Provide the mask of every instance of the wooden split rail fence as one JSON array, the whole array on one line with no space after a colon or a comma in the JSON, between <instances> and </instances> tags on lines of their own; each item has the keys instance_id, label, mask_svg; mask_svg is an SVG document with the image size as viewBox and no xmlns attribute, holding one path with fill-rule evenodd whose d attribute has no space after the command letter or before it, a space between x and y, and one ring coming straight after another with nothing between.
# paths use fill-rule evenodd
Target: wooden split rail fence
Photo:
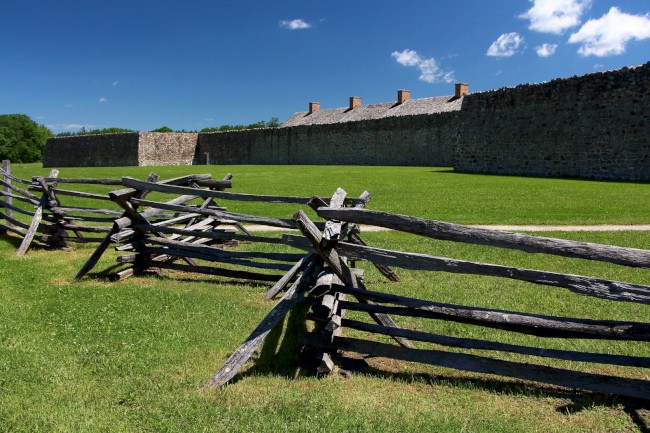
<instances>
[{"instance_id":1,"label":"wooden split rail fence","mask_svg":"<svg viewBox=\"0 0 650 433\"><path fill-rule=\"evenodd\" d=\"M391 316L460 323L546 338L618 340L649 344L650 323L563 317L452 304L385 293L366 287L362 270L354 267L357 261L371 262L388 280L399 281L392 267L408 270L457 273L517 280L538 285L560 287L577 295L595 297L612 302L650 303L650 286L591 277L461 260L368 246L360 236L360 225L366 224L441 240L606 262L624 266L650 268L650 251L488 230L364 209L370 197L368 193L350 199L340 187L330 199L246 194L224 191L232 186L230 174L221 180L213 180L210 175L192 175L161 181L153 173L144 181L126 177L121 179L63 179L54 169L47 178L34 177L30 182L13 176L7 161L0 172L0 217L6 221L0 228L22 236L22 254L34 240L49 246L64 247L70 242L100 242L97 248L76 276L76 280L87 274L111 245L123 253L117 260L129 266L115 274L118 280L146 270L168 269L262 282L271 286L266 295L269 300L285 290L274 307L212 378L209 386L221 386L233 378L288 312L300 305L312 306L307 319L315 323L311 332L300 337L304 345L315 348L317 371L324 375L334 370L338 353L349 352L428 364L646 400L650 400L650 382L645 371L628 377L581 371L535 363L534 357L645 369L650 368L650 358L610 353L590 353L573 350L545 348L439 334L400 327ZM237 212L222 206L223 201L235 206L247 202L288 205L308 205L323 222L314 222L301 210L288 219ZM62 206L58 197L65 195L115 204L117 209ZM58 188L62 183L122 186L106 195ZM484 355L484 351L525 355L526 362L506 360ZM280 232L250 233L248 224L284 229ZM367 338L344 336L345 329L359 331ZM397 344L380 343L373 335L393 338ZM34 213L12 203L12 199L35 207ZM88 233L106 233L102 239L85 237ZM14 213L31 219L30 225L18 220ZM371 322L359 320L359 312L371 318ZM301 234L284 233L296 227ZM462 353L439 347L465 349ZM294 252L281 252L292 246ZM351 319L346 312L357 312ZM156 193L155 201L147 196Z\"/></svg>"},{"instance_id":2,"label":"wooden split rail fence","mask_svg":"<svg viewBox=\"0 0 650 433\"><path fill-rule=\"evenodd\" d=\"M367 288L362 275L350 266L355 261L366 261L378 266L388 266L409 270L458 273L513 279L536 284L542 289L546 286L561 287L582 296L591 296L614 302L650 303L650 286L583 276L459 260L424 254L375 248L359 243L329 238L327 230L323 232L301 210L292 217L302 236L287 234L283 236L285 242L318 255L311 268L307 268L250 336L210 381L211 386L221 386L237 373L263 339L294 305L307 302L312 305L312 312L307 318L316 322L316 330L301 337L303 344L315 348L329 358L342 351L435 365L465 371L483 373L629 397L650 401L650 382L644 369L650 368L650 358L606 353L588 353L575 350L547 349L501 342L443 335L398 327L392 320L383 322L389 315L461 323L525 334L542 338L627 340L647 345L650 340L650 322L640 322L562 317L450 304L390 294ZM650 251L481 229L364 209L323 206L317 208L317 214L329 224L340 224L344 232L359 224L373 225L436 239L613 263L633 267L650 268ZM572 361L638 368L633 378L579 371L535 363L534 358L525 357L524 363L484 356L484 351L501 352ZM377 338L354 338L343 335L345 329L363 331L363 335L391 336L398 344L383 343ZM346 318L348 311L368 313L373 322ZM332 359L325 359L317 367L322 374L333 370ZM439 347L471 349L461 353ZM425 348L415 348L412 341L430 345Z\"/></svg>"},{"instance_id":3,"label":"wooden split rail fence","mask_svg":"<svg viewBox=\"0 0 650 433\"><path fill-rule=\"evenodd\" d=\"M116 208L110 209L112 205L107 193L89 192L69 189L60 185L66 184L81 185L92 185L95 190L101 185L113 187L122 183L119 179L102 179L60 178L58 170L52 169L47 177L34 176L30 181L12 175L10 161L3 161L3 166L0 170L0 196L1 218L6 222L0 226L0 230L12 232L22 238L16 254L20 256L25 254L33 242L47 247L65 249L72 243L87 243L100 242L102 238L95 235L107 232L115 218L122 213ZM61 196L72 197L83 206L67 206L62 203ZM18 202L24 204L19 207Z\"/></svg>"},{"instance_id":4,"label":"wooden split rail fence","mask_svg":"<svg viewBox=\"0 0 650 433\"><path fill-rule=\"evenodd\" d=\"M232 211L230 207L245 203L307 205L312 197L297 197L238 193L222 191L231 184L229 176L222 181L195 180L187 185L143 181L126 177L121 180L124 189L112 191L108 196L124 209L124 216L114 222L114 226L77 275L77 279L81 278L91 270L108 247L112 245L124 254L116 259L121 263L128 263L129 267L116 273L114 279L122 279L137 273L163 269L212 275L273 284L266 297L271 298L293 281L296 275L309 265L313 253L305 253L299 249L287 252L277 251L293 249L283 239L278 229L295 229L292 220ZM341 206L365 206L370 197L366 192L359 198L346 198L344 192L340 201ZM176 212L175 217L153 223L149 219L167 211ZM151 200L144 197L147 192L155 192L162 196L172 196L165 200ZM246 228L253 224L260 233L254 235ZM192 200L201 200L202 204L191 204ZM235 245L241 245L238 249L228 248ZM265 227L271 227L273 231L265 231ZM229 207L222 207L221 203L227 203Z\"/></svg>"}]
</instances>

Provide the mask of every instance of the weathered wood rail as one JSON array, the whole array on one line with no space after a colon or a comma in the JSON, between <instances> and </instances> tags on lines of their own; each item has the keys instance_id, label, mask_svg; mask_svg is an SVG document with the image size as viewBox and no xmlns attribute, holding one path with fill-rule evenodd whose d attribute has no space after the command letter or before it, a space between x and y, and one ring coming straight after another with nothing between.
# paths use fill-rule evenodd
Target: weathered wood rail
<instances>
[{"instance_id":1,"label":"weathered wood rail","mask_svg":"<svg viewBox=\"0 0 650 433\"><path fill-rule=\"evenodd\" d=\"M49 248L66 249L73 243L96 243L102 240L94 234L107 232L115 217L120 214L119 209L109 209L111 205L107 194L92 193L59 188L60 184L101 185L120 185L120 179L75 179L58 177L59 171L53 168L47 177L35 176L30 180L21 179L11 174L11 165L9 161L3 161L3 166L0 170L0 183L3 187L0 193L0 218L6 221L0 226L0 230L18 235L22 240L15 254L23 256L34 242ZM60 196L71 196L81 200L84 206L65 206L61 204ZM14 200L27 205L15 206Z\"/></svg>"},{"instance_id":2,"label":"weathered wood rail","mask_svg":"<svg viewBox=\"0 0 650 433\"><path fill-rule=\"evenodd\" d=\"M142 181L128 177L121 178L121 184L124 188L110 192L108 197L123 209L123 215L114 221L114 226L74 279L80 279L92 269L109 246L113 245L124 254L118 257L118 262L128 264L127 268L117 272L113 278L121 279L150 271L169 270L197 273L276 284L269 291L267 297L272 298L294 281L297 273L310 264L305 260L308 254L298 249L293 252L268 251L270 247L285 245L292 250L292 245L286 243L277 231L269 231L255 236L248 231L246 224L288 229L295 229L292 220L230 211L230 207L245 202L256 202L268 204L297 204L308 205L313 197L302 197L252 194L224 191L231 186L231 175L220 181L202 178L188 179L186 183L170 182ZM367 193L358 198L347 198L343 191L339 200L341 206L365 206L370 197ZM150 219L168 211L175 212L174 218L160 219L154 224ZM145 196L151 192L158 193L158 198L154 201ZM237 251L227 247L240 243L241 247ZM228 202L229 209L220 205ZM243 246L252 247L244 251Z\"/></svg>"},{"instance_id":3,"label":"weathered wood rail","mask_svg":"<svg viewBox=\"0 0 650 433\"><path fill-rule=\"evenodd\" d=\"M387 266L409 270L459 273L524 281L541 290L551 286L567 289L574 295L596 297L609 301L650 305L650 286L583 276L466 261L423 254L374 248L362 242L351 242L352 236L331 238L327 229L323 231L315 226L303 211L298 211L292 219L302 235L283 234L283 242L312 253L323 270L319 275L302 274L312 281L297 287L294 296L311 305L312 312L306 317L316 324L313 331L300 337L303 344L314 348L319 354L318 373L333 371L337 353L348 352L427 364L471 372L485 373L577 389L613 394L641 400L650 400L650 383L646 369L650 367L650 358L623 354L589 352L556 348L545 348L439 334L399 327L388 315L421 320L449 321L546 338L632 341L645 344L650 341L650 324L647 320L635 321L607 320L563 317L451 304L384 293L367 289L362 274L348 265L354 261L366 261L378 266ZM356 233L357 224L368 224L439 239L605 262L632 267L650 268L650 253L644 250L493 231L375 211L354 207L320 204L315 213L327 220L326 227ZM591 372L540 364L534 357L599 364L633 369L629 376L600 373L613 370L606 368ZM236 363L227 363L210 381L210 386L219 386L233 377L243 364L241 355ZM346 318L347 311L367 313L374 323ZM523 355L524 362L499 359L498 352ZM273 322L259 325L266 332L279 320L276 315L288 312L284 303L283 309L275 313ZM399 344L379 343L372 335L392 336ZM361 331L368 337L351 338L344 335L345 329ZM250 336L259 339L259 332ZM419 342L416 348L410 341Z\"/></svg>"}]
</instances>

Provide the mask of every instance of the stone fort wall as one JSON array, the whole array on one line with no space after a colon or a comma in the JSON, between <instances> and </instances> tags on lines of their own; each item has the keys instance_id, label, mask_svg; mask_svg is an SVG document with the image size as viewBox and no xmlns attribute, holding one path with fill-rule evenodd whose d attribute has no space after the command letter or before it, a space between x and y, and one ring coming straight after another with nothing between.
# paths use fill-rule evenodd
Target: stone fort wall
<instances>
[{"instance_id":1,"label":"stone fort wall","mask_svg":"<svg viewBox=\"0 0 650 433\"><path fill-rule=\"evenodd\" d=\"M462 110L462 130L455 146L454 168L458 171L539 176L564 176L601 179L650 180L650 62L643 66L558 80L536 85L527 85L470 95L464 99Z\"/></svg>"},{"instance_id":2,"label":"stone fort wall","mask_svg":"<svg viewBox=\"0 0 650 433\"><path fill-rule=\"evenodd\" d=\"M427 166L451 166L454 155L453 141L446 139L454 134L455 120L454 113L443 113L434 116L430 115L407 116L324 125L301 126L230 132L199 134L198 151L200 157L208 151L211 163L226 164L288 164L327 165L404 165Z\"/></svg>"},{"instance_id":3,"label":"stone fort wall","mask_svg":"<svg viewBox=\"0 0 650 433\"><path fill-rule=\"evenodd\" d=\"M207 152L212 164L336 164L453 166L457 171L542 176L562 176L619 180L650 180L650 62L642 66L484 92L465 95L460 112L397 117L345 123L199 134L145 133L59 138L49 140L44 155L44 165L48 167L118 165L205 164Z\"/></svg>"},{"instance_id":4,"label":"stone fort wall","mask_svg":"<svg viewBox=\"0 0 650 433\"><path fill-rule=\"evenodd\" d=\"M197 133L172 133L134 132L126 133L57 137L48 139L43 156L43 167L126 166L191 165L194 159L197 145Z\"/></svg>"}]
</instances>

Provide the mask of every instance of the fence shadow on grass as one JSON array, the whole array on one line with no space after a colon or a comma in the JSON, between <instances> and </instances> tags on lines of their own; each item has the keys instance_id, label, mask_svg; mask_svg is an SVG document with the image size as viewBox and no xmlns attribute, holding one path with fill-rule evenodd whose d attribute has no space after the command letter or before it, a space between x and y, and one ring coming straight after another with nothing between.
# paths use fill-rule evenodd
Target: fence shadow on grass
<instances>
[{"instance_id":1,"label":"fence shadow on grass","mask_svg":"<svg viewBox=\"0 0 650 433\"><path fill-rule=\"evenodd\" d=\"M565 389L537 383L506 380L495 378L461 377L439 374L421 373L393 372L369 365L364 368L356 371L363 374L392 381L397 381L411 384L418 383L436 384L454 389L478 390L494 394L540 398L554 398L570 401L556 408L557 412L569 415L578 413L596 406L611 408L622 405L623 409L637 426L642 433L650 433L650 402L618 396L586 391Z\"/></svg>"}]
</instances>

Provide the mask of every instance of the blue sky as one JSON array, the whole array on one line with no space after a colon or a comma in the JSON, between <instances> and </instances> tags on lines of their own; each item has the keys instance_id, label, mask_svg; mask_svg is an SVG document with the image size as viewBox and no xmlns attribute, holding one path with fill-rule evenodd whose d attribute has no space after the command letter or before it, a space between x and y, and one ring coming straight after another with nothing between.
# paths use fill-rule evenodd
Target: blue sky
<instances>
[{"instance_id":1,"label":"blue sky","mask_svg":"<svg viewBox=\"0 0 650 433\"><path fill-rule=\"evenodd\" d=\"M468 82L473 92L641 64L650 60L650 0L407 0L401 1L367 0L239 1L101 0L0 0L0 39L2 58L0 70L0 113L23 113L56 132L115 126L137 130L151 130L165 125L175 129L197 130L223 124L245 124L277 117L283 122L296 111L307 111L308 101L320 101L322 109L347 106L349 96L362 96L364 104L393 101L398 89L410 89L414 98L453 94L453 82Z\"/></svg>"}]
</instances>

